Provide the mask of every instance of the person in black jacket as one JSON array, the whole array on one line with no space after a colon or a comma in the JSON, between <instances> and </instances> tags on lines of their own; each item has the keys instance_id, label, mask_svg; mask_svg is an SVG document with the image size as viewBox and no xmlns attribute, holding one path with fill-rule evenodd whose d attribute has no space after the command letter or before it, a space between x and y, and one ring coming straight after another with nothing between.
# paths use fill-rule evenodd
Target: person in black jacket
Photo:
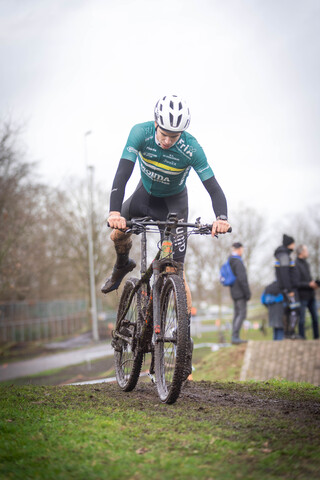
<instances>
[{"instance_id":1,"label":"person in black jacket","mask_svg":"<svg viewBox=\"0 0 320 480\"><path fill-rule=\"evenodd\" d=\"M274 254L276 259L275 266L277 280L280 290L284 297L286 305L284 320L284 330L285 338L289 338L293 339L297 337L295 333L295 328L298 321L300 305L298 301L298 294L297 285L298 287L297 271L294 260L291 257L295 247L295 243L293 238L285 234L283 236L282 245L277 248Z\"/></svg>"},{"instance_id":2,"label":"person in black jacket","mask_svg":"<svg viewBox=\"0 0 320 480\"><path fill-rule=\"evenodd\" d=\"M251 294L248 282L246 270L242 260L244 248L240 242L237 242L232 245L232 254L229 258L229 262L236 279L234 283L230 288L230 292L234 303L234 312L232 328L232 335L231 342L234 344L238 344L245 343L245 341L240 339L240 330L246 317L247 309L247 302L251 299Z\"/></svg>"},{"instance_id":3,"label":"person in black jacket","mask_svg":"<svg viewBox=\"0 0 320 480\"><path fill-rule=\"evenodd\" d=\"M309 255L308 248L304 245L299 245L296 251L297 255L296 264L298 276L298 288L301 307L300 308L299 331L300 336L305 339L305 318L307 307L311 315L313 332L313 338L318 340L319 336L318 316L315 292L319 285L312 279L309 264L306 259L307 259Z\"/></svg>"}]
</instances>

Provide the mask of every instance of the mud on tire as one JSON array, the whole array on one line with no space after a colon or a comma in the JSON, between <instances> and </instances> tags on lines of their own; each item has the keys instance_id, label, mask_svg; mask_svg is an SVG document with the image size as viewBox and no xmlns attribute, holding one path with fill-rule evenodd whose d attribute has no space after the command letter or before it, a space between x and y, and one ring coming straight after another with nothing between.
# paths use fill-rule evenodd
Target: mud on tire
<instances>
[{"instance_id":1,"label":"mud on tire","mask_svg":"<svg viewBox=\"0 0 320 480\"><path fill-rule=\"evenodd\" d=\"M184 376L185 364L189 339L188 322L187 303L184 284L182 279L177 275L170 275L165 283L161 293L160 304L160 332L155 344L155 360L156 382L158 393L162 402L170 404L174 403L179 396Z\"/></svg>"},{"instance_id":2,"label":"mud on tire","mask_svg":"<svg viewBox=\"0 0 320 480\"><path fill-rule=\"evenodd\" d=\"M130 391L134 389L138 381L141 369L143 358L143 354L137 351L137 340L140 330L141 323L140 300L140 290L134 293L128 309L128 301L138 280L135 278L130 278L125 284L119 303L117 318L116 330L129 338L130 342L123 339L116 338L116 346L114 354L115 370L118 384L123 391ZM126 309L127 311L123 319L122 318Z\"/></svg>"}]
</instances>

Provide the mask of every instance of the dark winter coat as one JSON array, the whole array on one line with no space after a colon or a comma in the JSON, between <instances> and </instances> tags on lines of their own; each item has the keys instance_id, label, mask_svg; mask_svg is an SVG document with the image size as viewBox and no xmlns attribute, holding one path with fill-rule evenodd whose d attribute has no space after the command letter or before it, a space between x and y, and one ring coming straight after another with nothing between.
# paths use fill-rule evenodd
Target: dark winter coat
<instances>
[{"instance_id":1,"label":"dark winter coat","mask_svg":"<svg viewBox=\"0 0 320 480\"><path fill-rule=\"evenodd\" d=\"M248 301L251 297L250 289L248 283L247 275L245 267L240 257L231 255L229 258L229 262L232 270L235 276L236 276L236 280L234 284L230 288L231 296L233 300L244 299Z\"/></svg>"},{"instance_id":2,"label":"dark winter coat","mask_svg":"<svg viewBox=\"0 0 320 480\"><path fill-rule=\"evenodd\" d=\"M276 270L276 275L277 281L282 292L286 293L288 292L297 291L298 284L297 271L295 264L293 260L291 260L291 250L284 246L281 246L276 249L274 256L275 255L276 260L275 264Z\"/></svg>"},{"instance_id":3,"label":"dark winter coat","mask_svg":"<svg viewBox=\"0 0 320 480\"><path fill-rule=\"evenodd\" d=\"M299 296L300 300L305 300L309 301L315 297L315 291L308 285L312 280L309 264L305 259L297 258L296 261L296 265L298 282L298 286Z\"/></svg>"},{"instance_id":4,"label":"dark winter coat","mask_svg":"<svg viewBox=\"0 0 320 480\"><path fill-rule=\"evenodd\" d=\"M274 303L267 306L268 310L269 326L273 328L283 328L284 324L283 323L283 318L285 310L283 301L281 302ZM277 281L274 281L265 288L265 293L277 296L281 293L279 286Z\"/></svg>"}]
</instances>

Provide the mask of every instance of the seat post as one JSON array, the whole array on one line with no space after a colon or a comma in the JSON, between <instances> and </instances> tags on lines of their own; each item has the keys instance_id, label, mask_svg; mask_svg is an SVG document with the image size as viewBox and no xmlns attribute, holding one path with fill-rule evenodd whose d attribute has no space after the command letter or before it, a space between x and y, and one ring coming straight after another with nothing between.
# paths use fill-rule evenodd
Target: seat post
<instances>
[{"instance_id":1,"label":"seat post","mask_svg":"<svg viewBox=\"0 0 320 480\"><path fill-rule=\"evenodd\" d=\"M142 233L141 242L141 276L142 276L146 273L147 267L147 236L145 228Z\"/></svg>"}]
</instances>

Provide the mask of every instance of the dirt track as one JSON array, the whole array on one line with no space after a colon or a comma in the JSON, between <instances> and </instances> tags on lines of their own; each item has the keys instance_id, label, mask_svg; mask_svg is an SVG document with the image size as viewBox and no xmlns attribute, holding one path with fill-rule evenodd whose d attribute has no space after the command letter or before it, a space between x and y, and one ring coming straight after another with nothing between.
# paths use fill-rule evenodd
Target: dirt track
<instances>
[{"instance_id":1,"label":"dirt track","mask_svg":"<svg viewBox=\"0 0 320 480\"><path fill-rule=\"evenodd\" d=\"M256 384L249 384L209 382L202 381L200 382L190 382L184 387L178 400L173 406L164 406L166 415L177 415L174 405L188 409L198 410L203 415L212 413L216 409L220 409L224 407L235 408L240 412L248 409L252 412L271 419L283 416L294 421L297 426L305 427L312 424L313 428L318 424L320 430L320 387L314 387L315 396L306 399L301 390L291 389L291 399L287 399L284 393L275 394L274 390L268 387L268 382ZM91 387L96 391L103 391L107 397L111 397L124 407L129 408L133 406L142 410L147 410L161 404L155 386L149 383L139 383L134 391L126 393L120 390L117 384L102 384L98 387Z\"/></svg>"}]
</instances>

